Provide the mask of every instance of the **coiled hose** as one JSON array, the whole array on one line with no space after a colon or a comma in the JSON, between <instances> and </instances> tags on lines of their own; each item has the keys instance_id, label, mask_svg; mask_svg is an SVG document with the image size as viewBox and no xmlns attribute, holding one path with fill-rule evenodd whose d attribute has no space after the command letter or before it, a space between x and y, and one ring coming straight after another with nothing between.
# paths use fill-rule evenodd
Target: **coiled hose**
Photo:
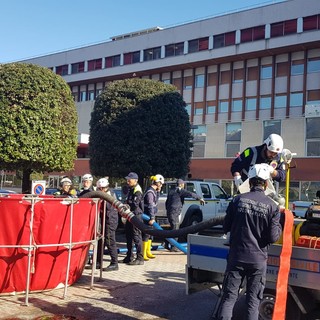
<instances>
[{"instance_id":1,"label":"coiled hose","mask_svg":"<svg viewBox=\"0 0 320 320\"><path fill-rule=\"evenodd\" d=\"M191 233L195 233L218 225L222 225L224 220L224 216L219 216L203 221L200 223L186 227L176 230L161 230L153 229L152 226L148 226L136 217L134 213L131 212L129 206L121 202L110 195L104 192L98 191L92 191L85 194L79 198L99 198L106 201L112 205L113 207L117 209L121 217L125 218L132 223L132 224L143 232L147 234L161 238L174 238Z\"/></svg>"}]
</instances>

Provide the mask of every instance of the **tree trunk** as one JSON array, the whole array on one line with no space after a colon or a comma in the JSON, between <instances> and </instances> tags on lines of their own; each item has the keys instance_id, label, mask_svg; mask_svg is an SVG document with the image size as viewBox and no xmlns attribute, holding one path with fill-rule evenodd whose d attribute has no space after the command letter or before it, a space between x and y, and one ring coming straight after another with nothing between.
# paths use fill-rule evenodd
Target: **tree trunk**
<instances>
[{"instance_id":1,"label":"tree trunk","mask_svg":"<svg viewBox=\"0 0 320 320\"><path fill-rule=\"evenodd\" d=\"M22 181L22 193L27 194L31 194L31 185L30 176L32 172L32 170L30 169L25 169L27 170L23 170Z\"/></svg>"}]
</instances>

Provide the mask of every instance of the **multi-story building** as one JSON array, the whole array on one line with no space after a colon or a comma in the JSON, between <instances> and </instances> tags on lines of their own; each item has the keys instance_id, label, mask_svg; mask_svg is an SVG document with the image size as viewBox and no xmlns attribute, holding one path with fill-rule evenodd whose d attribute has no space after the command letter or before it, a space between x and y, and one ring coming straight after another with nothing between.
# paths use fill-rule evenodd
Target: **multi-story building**
<instances>
[{"instance_id":1,"label":"multi-story building","mask_svg":"<svg viewBox=\"0 0 320 320\"><path fill-rule=\"evenodd\" d=\"M26 60L24 61L46 66L62 76L70 86L77 105L79 117L79 134L88 134L90 116L95 99L107 84L113 80L135 77L151 79L175 85L187 103L187 108L194 131L194 147L190 170L192 178L223 180L231 180L230 165L236 153L249 146L258 145L271 133L278 133L284 138L286 148L296 153L295 162L297 168L290 171L292 184L299 192L320 180L320 86L320 0L288 0L162 29L158 27L113 37L110 41ZM77 175L89 170L85 147L79 147L79 156L75 168Z\"/></svg>"}]
</instances>

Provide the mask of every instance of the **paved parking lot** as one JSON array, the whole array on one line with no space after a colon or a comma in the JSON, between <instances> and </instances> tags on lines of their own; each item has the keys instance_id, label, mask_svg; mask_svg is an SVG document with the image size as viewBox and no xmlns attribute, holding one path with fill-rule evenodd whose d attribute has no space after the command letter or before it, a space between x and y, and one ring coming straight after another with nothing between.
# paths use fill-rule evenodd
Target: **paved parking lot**
<instances>
[{"instance_id":1,"label":"paved parking lot","mask_svg":"<svg viewBox=\"0 0 320 320\"><path fill-rule=\"evenodd\" d=\"M66 319L82 320L91 319L122 319L126 320L133 319L168 319L172 320L189 319L210 319L216 299L215 290L207 290L190 295L186 295L185 286L185 267L188 257L183 253L169 252L165 250L157 250L155 259L150 260L141 266L131 266L120 263L118 271L110 272L103 272L101 282L99 278L100 272L95 273L94 287L90 290L91 278L91 270L85 270L80 280L68 289L66 299L63 298L64 288L41 293L30 293L29 298L29 306L24 306L25 295L9 296L0 296L0 302L1 308L0 319L21 319L46 320L53 319L57 320ZM105 255L105 267L109 264L109 256ZM119 261L125 257L123 253L119 257ZM124 247L125 243L119 243L119 247Z\"/></svg>"}]
</instances>

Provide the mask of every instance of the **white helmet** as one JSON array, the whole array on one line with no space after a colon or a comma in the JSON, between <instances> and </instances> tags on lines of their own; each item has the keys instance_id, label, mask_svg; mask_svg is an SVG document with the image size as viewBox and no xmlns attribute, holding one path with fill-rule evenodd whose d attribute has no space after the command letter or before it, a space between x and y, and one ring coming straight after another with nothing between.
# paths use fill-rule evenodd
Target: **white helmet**
<instances>
[{"instance_id":1,"label":"white helmet","mask_svg":"<svg viewBox=\"0 0 320 320\"><path fill-rule=\"evenodd\" d=\"M267 146L268 150L272 152L281 153L283 149L283 141L282 137L277 134L270 134L264 142Z\"/></svg>"},{"instance_id":2,"label":"white helmet","mask_svg":"<svg viewBox=\"0 0 320 320\"><path fill-rule=\"evenodd\" d=\"M93 178L91 174L86 174L82 176L82 181L88 181L86 180L93 181Z\"/></svg>"},{"instance_id":3,"label":"white helmet","mask_svg":"<svg viewBox=\"0 0 320 320\"><path fill-rule=\"evenodd\" d=\"M153 182L159 182L163 184L164 184L164 177L162 175L158 174L152 177L151 178Z\"/></svg>"},{"instance_id":4,"label":"white helmet","mask_svg":"<svg viewBox=\"0 0 320 320\"><path fill-rule=\"evenodd\" d=\"M70 186L72 185L72 181L67 177L63 177L60 181L60 184L61 186L66 185L70 185Z\"/></svg>"},{"instance_id":5,"label":"white helmet","mask_svg":"<svg viewBox=\"0 0 320 320\"><path fill-rule=\"evenodd\" d=\"M249 179L254 178L258 178L264 180L266 180L270 178L270 170L268 170L268 166L267 166L264 164L255 164L255 165L251 167L248 173L248 177Z\"/></svg>"},{"instance_id":6,"label":"white helmet","mask_svg":"<svg viewBox=\"0 0 320 320\"><path fill-rule=\"evenodd\" d=\"M96 184L97 188L104 188L109 186L109 182L108 179L104 178L102 178L98 180Z\"/></svg>"}]
</instances>

